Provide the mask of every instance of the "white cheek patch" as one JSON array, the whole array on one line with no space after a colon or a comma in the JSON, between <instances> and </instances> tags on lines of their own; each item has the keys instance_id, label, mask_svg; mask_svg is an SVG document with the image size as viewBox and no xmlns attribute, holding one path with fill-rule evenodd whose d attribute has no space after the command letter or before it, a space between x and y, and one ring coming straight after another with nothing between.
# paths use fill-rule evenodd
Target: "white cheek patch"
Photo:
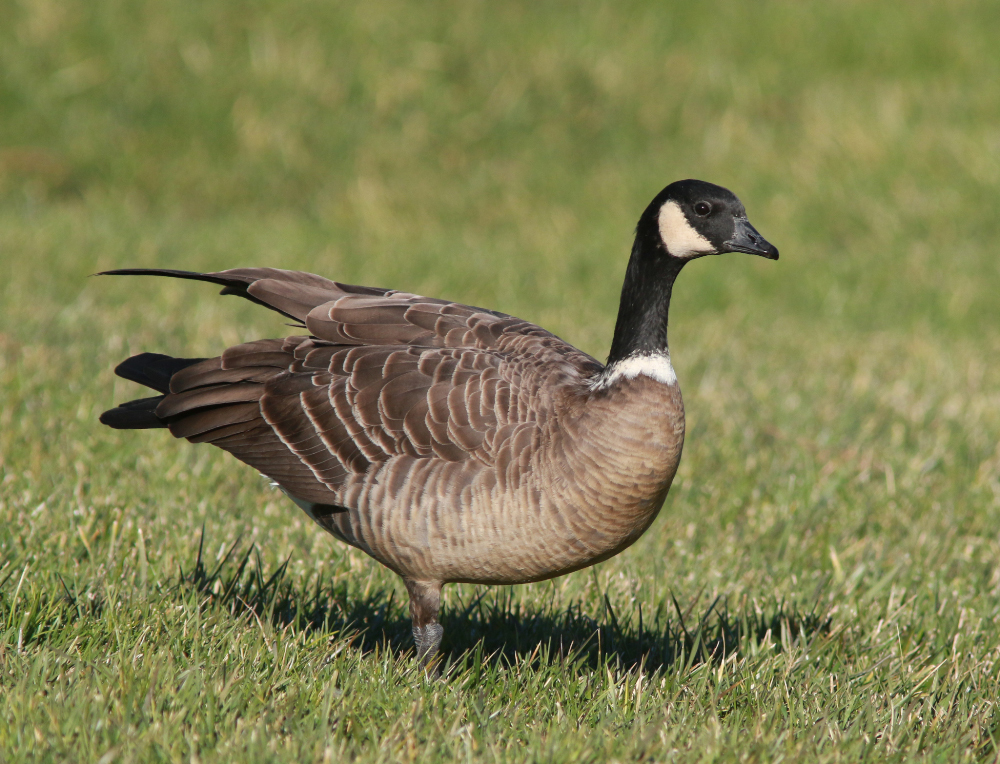
<instances>
[{"instance_id":1,"label":"white cheek patch","mask_svg":"<svg viewBox=\"0 0 1000 764\"><path fill-rule=\"evenodd\" d=\"M692 227L679 204L674 201L668 201L661 207L658 218L659 229L662 240L667 250L672 256L685 259L699 255L712 254L716 251L712 244Z\"/></svg>"},{"instance_id":2,"label":"white cheek patch","mask_svg":"<svg viewBox=\"0 0 1000 764\"><path fill-rule=\"evenodd\" d=\"M629 356L607 367L605 371L591 387L595 390L602 390L612 385L620 379L634 379L641 375L649 377L658 382L668 385L676 384L677 378L668 353L656 353L654 354Z\"/></svg>"}]
</instances>

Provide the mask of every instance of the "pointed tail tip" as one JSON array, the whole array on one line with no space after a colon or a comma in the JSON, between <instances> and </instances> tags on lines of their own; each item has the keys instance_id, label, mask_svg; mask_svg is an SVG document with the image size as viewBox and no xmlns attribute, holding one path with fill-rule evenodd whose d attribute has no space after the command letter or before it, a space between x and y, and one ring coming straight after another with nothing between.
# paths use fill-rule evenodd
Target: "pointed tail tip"
<instances>
[{"instance_id":1,"label":"pointed tail tip","mask_svg":"<svg viewBox=\"0 0 1000 764\"><path fill-rule=\"evenodd\" d=\"M164 428L168 426L166 422L156 416L155 409L164 396L155 396L153 397L129 401L102 413L99 418L99 422L114 429L124 430L133 429L149 429Z\"/></svg>"}]
</instances>

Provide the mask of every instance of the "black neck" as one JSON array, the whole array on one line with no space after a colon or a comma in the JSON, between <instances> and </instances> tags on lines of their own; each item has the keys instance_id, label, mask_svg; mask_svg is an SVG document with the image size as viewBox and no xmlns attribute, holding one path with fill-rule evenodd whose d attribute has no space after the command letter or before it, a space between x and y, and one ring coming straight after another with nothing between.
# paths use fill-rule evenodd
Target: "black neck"
<instances>
[{"instance_id":1,"label":"black neck","mask_svg":"<svg viewBox=\"0 0 1000 764\"><path fill-rule=\"evenodd\" d=\"M670 256L657 237L643 231L640 223L625 276L613 340L608 360L609 365L633 355L647 355L667 352L668 313L673 284L686 261Z\"/></svg>"}]
</instances>

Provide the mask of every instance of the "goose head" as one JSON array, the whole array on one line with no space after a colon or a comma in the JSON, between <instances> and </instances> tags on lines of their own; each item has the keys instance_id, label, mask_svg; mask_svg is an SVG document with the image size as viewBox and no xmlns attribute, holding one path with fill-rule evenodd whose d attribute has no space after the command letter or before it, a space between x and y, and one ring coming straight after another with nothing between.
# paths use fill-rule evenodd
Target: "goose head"
<instances>
[{"instance_id":1,"label":"goose head","mask_svg":"<svg viewBox=\"0 0 1000 764\"><path fill-rule=\"evenodd\" d=\"M744 206L734 194L725 188L700 180L681 180L668 185L650 203L640 218L622 290L618 317L608 363L609 371L601 377L600 386L614 379L616 365L627 359L669 358L667 347L667 323L671 294L675 279L686 263L699 257L734 252L753 254L774 260L778 259L778 249L764 239L748 220ZM638 368L636 360L629 368Z\"/></svg>"},{"instance_id":2,"label":"goose head","mask_svg":"<svg viewBox=\"0 0 1000 764\"><path fill-rule=\"evenodd\" d=\"M763 238L748 220L744 206L732 192L725 188L704 181L688 179L672 183L657 195L647 208L640 220L637 232L649 249L661 256L664 252L670 257L684 261L707 255L737 252L757 255L774 260L778 260L778 249Z\"/></svg>"}]
</instances>

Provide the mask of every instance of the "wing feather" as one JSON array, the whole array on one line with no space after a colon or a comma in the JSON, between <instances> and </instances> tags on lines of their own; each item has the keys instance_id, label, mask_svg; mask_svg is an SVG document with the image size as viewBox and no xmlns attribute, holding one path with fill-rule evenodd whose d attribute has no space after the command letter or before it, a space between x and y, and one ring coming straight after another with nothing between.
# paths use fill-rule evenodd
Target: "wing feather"
<instances>
[{"instance_id":1,"label":"wing feather","mask_svg":"<svg viewBox=\"0 0 1000 764\"><path fill-rule=\"evenodd\" d=\"M304 323L311 335L250 342L228 348L220 357L189 363L169 376L169 391L155 409L175 436L220 446L275 480L297 498L344 507L361 495L356 481L377 465L390 469L390 482L405 480L407 459L432 459L493 465L499 481L517 481L551 403L550 390L565 384L580 384L603 367L595 360L533 324L502 313L403 292L342 284L311 274L267 268L247 268L204 274L169 271L124 271L202 280L222 285L224 294L237 294Z\"/></svg>"}]
</instances>

